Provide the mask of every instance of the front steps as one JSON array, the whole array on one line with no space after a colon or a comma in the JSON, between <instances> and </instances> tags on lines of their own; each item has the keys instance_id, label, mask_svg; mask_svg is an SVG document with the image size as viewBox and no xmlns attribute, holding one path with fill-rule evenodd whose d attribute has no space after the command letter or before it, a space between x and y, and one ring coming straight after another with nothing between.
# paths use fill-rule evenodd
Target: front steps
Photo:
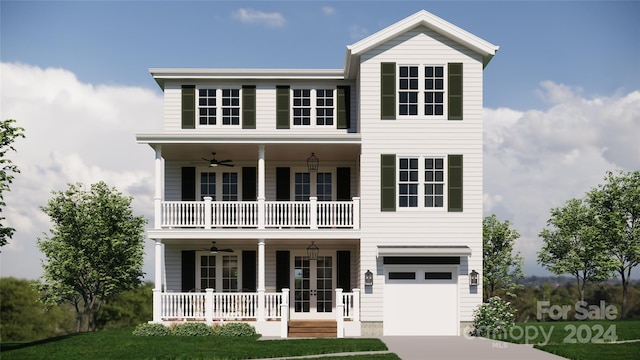
<instances>
[{"instance_id":1,"label":"front steps","mask_svg":"<svg viewBox=\"0 0 640 360\"><path fill-rule=\"evenodd\" d=\"M294 338L307 337L322 337L337 338L337 320L290 320L288 323L288 337Z\"/></svg>"}]
</instances>

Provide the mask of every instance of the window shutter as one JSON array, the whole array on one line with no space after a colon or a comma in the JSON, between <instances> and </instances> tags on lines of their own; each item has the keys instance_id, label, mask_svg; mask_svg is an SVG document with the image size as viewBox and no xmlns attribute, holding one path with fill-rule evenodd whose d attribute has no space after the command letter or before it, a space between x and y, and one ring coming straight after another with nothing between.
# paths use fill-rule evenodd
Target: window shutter
<instances>
[{"instance_id":1,"label":"window shutter","mask_svg":"<svg viewBox=\"0 0 640 360\"><path fill-rule=\"evenodd\" d=\"M350 86L337 86L337 129L350 129Z\"/></svg>"},{"instance_id":2,"label":"window shutter","mask_svg":"<svg viewBox=\"0 0 640 360\"><path fill-rule=\"evenodd\" d=\"M256 261L257 258L255 250L242 250L242 291L246 291L255 292L257 288L256 273L257 268Z\"/></svg>"},{"instance_id":3,"label":"window shutter","mask_svg":"<svg viewBox=\"0 0 640 360\"><path fill-rule=\"evenodd\" d=\"M448 212L463 212L463 155L448 155Z\"/></svg>"},{"instance_id":4,"label":"window shutter","mask_svg":"<svg viewBox=\"0 0 640 360\"><path fill-rule=\"evenodd\" d=\"M181 188L182 194L182 201L196 201L196 167L182 167L182 181L181 185L182 189Z\"/></svg>"},{"instance_id":5,"label":"window shutter","mask_svg":"<svg viewBox=\"0 0 640 360\"><path fill-rule=\"evenodd\" d=\"M195 251L192 250L188 251L182 251L181 256L181 292L191 292L195 291L196 287L195 281L196 263L196 257Z\"/></svg>"},{"instance_id":6,"label":"window shutter","mask_svg":"<svg viewBox=\"0 0 640 360\"><path fill-rule=\"evenodd\" d=\"M448 87L447 91L448 95L448 120L463 120L463 63L448 63Z\"/></svg>"},{"instance_id":7,"label":"window shutter","mask_svg":"<svg viewBox=\"0 0 640 360\"><path fill-rule=\"evenodd\" d=\"M182 98L181 102L182 112L182 129L195 129L195 103L196 105L195 96L195 85L182 85Z\"/></svg>"},{"instance_id":8,"label":"window shutter","mask_svg":"<svg viewBox=\"0 0 640 360\"><path fill-rule=\"evenodd\" d=\"M290 201L290 196L291 192L290 185L290 167L276 167L276 201Z\"/></svg>"},{"instance_id":9,"label":"window shutter","mask_svg":"<svg viewBox=\"0 0 640 360\"><path fill-rule=\"evenodd\" d=\"M351 275L350 271L351 269L351 262L350 251L337 251L336 265L336 284L337 288L342 288L344 292L351 292L351 283L350 285Z\"/></svg>"},{"instance_id":10,"label":"window shutter","mask_svg":"<svg viewBox=\"0 0 640 360\"><path fill-rule=\"evenodd\" d=\"M395 120L396 116L396 63L392 62L383 62L381 65L381 119L386 120Z\"/></svg>"},{"instance_id":11,"label":"window shutter","mask_svg":"<svg viewBox=\"0 0 640 360\"><path fill-rule=\"evenodd\" d=\"M242 201L257 201L257 189L256 191L257 180L256 182L257 171L256 167L242 167Z\"/></svg>"},{"instance_id":12,"label":"window shutter","mask_svg":"<svg viewBox=\"0 0 640 360\"><path fill-rule=\"evenodd\" d=\"M396 154L381 154L381 211L396 211Z\"/></svg>"},{"instance_id":13,"label":"window shutter","mask_svg":"<svg viewBox=\"0 0 640 360\"><path fill-rule=\"evenodd\" d=\"M336 170L336 197L337 201L351 201L351 184L350 180L351 170L349 167L338 167Z\"/></svg>"},{"instance_id":14,"label":"window shutter","mask_svg":"<svg viewBox=\"0 0 640 360\"><path fill-rule=\"evenodd\" d=\"M276 86L276 129L290 129L290 95L289 86Z\"/></svg>"},{"instance_id":15,"label":"window shutter","mask_svg":"<svg viewBox=\"0 0 640 360\"><path fill-rule=\"evenodd\" d=\"M281 251L276 251L276 291L281 292L283 288L290 288L290 252L285 250Z\"/></svg>"},{"instance_id":16,"label":"window shutter","mask_svg":"<svg viewBox=\"0 0 640 360\"><path fill-rule=\"evenodd\" d=\"M242 129L256 129L256 86L242 86Z\"/></svg>"}]
</instances>

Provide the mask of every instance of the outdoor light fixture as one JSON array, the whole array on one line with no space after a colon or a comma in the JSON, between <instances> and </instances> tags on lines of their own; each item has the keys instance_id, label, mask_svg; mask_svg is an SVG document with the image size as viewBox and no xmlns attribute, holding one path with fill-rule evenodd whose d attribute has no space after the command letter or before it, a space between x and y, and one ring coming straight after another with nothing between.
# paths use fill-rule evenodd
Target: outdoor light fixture
<instances>
[{"instance_id":1,"label":"outdoor light fixture","mask_svg":"<svg viewBox=\"0 0 640 360\"><path fill-rule=\"evenodd\" d=\"M308 171L311 172L317 172L319 163L319 159L312 153L311 155L307 160Z\"/></svg>"},{"instance_id":2,"label":"outdoor light fixture","mask_svg":"<svg viewBox=\"0 0 640 360\"><path fill-rule=\"evenodd\" d=\"M373 273L369 270L367 270L365 274L364 281L365 286L372 286L373 284Z\"/></svg>"},{"instance_id":3,"label":"outdoor light fixture","mask_svg":"<svg viewBox=\"0 0 640 360\"><path fill-rule=\"evenodd\" d=\"M311 260L317 260L318 256L319 248L315 245L313 241L312 241L310 246L307 249L307 255L310 261Z\"/></svg>"},{"instance_id":4,"label":"outdoor light fixture","mask_svg":"<svg viewBox=\"0 0 640 360\"><path fill-rule=\"evenodd\" d=\"M478 281L479 273L474 270L473 269L469 275L470 279L470 285L473 286L478 286Z\"/></svg>"}]
</instances>

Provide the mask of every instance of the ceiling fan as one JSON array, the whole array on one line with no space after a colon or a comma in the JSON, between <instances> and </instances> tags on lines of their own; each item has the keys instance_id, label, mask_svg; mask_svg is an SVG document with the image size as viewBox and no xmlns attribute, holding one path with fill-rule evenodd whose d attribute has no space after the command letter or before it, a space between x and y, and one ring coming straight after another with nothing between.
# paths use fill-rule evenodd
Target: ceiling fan
<instances>
[{"instance_id":1,"label":"ceiling fan","mask_svg":"<svg viewBox=\"0 0 640 360\"><path fill-rule=\"evenodd\" d=\"M217 242L213 241L212 240L212 245L210 249L209 248L210 253L214 254L220 252L233 252L233 249L228 248L224 249L220 249L214 244Z\"/></svg>"},{"instance_id":2,"label":"ceiling fan","mask_svg":"<svg viewBox=\"0 0 640 360\"><path fill-rule=\"evenodd\" d=\"M225 160L219 160L215 159L216 152L212 152L212 157L211 159L201 158L204 160L209 162L209 166L211 167L224 166L232 167L235 165L230 163L233 161L229 159Z\"/></svg>"}]
</instances>

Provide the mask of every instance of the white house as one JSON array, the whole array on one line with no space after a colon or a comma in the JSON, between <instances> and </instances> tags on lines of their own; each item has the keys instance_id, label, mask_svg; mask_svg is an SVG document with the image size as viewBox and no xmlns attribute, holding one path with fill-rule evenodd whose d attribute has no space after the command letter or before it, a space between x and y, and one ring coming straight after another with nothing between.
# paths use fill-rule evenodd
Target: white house
<instances>
[{"instance_id":1,"label":"white house","mask_svg":"<svg viewBox=\"0 0 640 360\"><path fill-rule=\"evenodd\" d=\"M482 297L481 284L472 284L469 274L482 271L482 130L483 70L499 48L425 11L420 11L346 48L344 69L327 70L253 69L155 69L149 70L164 92L164 129L161 133L137 134L137 143L150 145L155 151L155 221L147 236L155 243L154 322L167 323L186 321L248 321L264 336L460 335Z\"/></svg>"}]
</instances>

